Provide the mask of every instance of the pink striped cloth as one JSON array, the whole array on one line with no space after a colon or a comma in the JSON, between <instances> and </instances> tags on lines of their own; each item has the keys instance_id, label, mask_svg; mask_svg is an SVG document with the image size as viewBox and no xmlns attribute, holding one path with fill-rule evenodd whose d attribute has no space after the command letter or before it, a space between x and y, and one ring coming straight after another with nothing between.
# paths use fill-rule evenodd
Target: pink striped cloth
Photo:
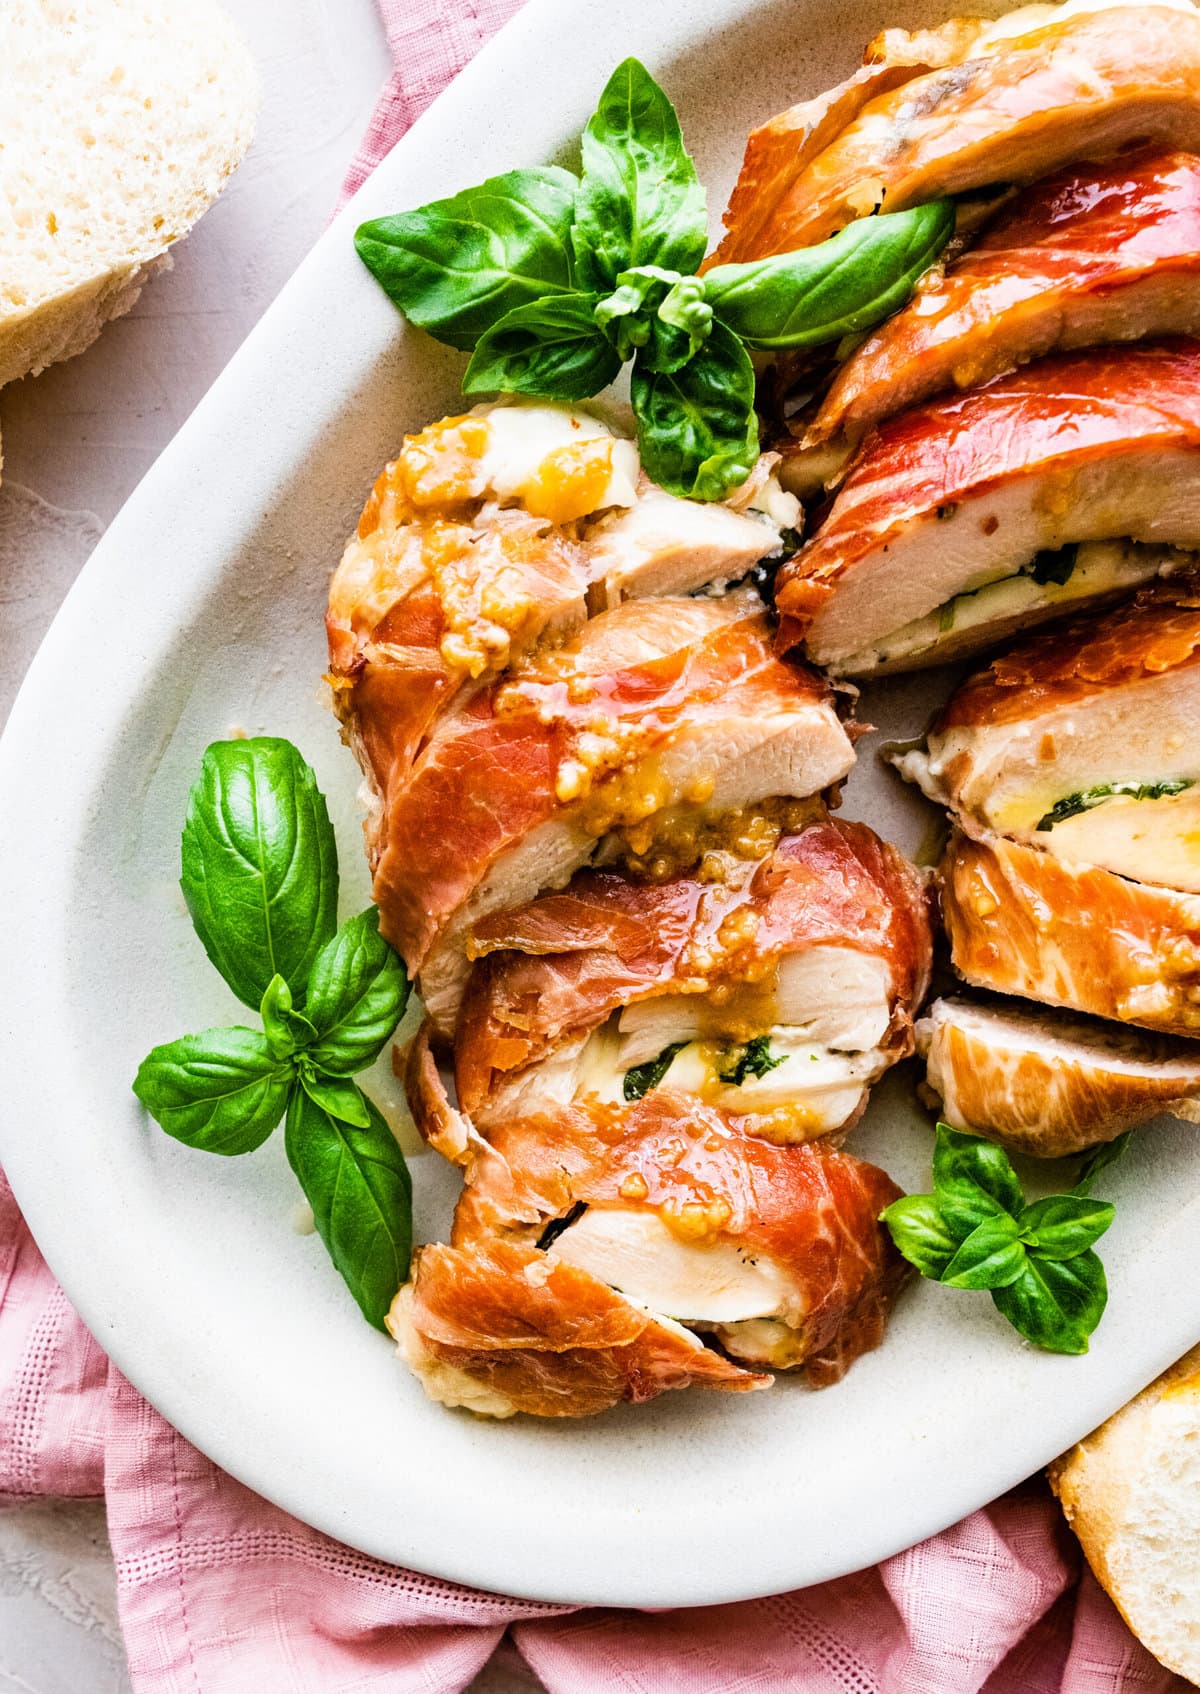
<instances>
[{"instance_id":1,"label":"pink striped cloth","mask_svg":"<svg viewBox=\"0 0 1200 1694\"><path fill-rule=\"evenodd\" d=\"M0 1174L0 1492L9 1503L41 1495L105 1497L133 1685L139 1694L450 1694L465 1687L496 1651L518 1652L552 1694L619 1688L629 1694L1038 1694L1156 1694L1185 1689L1139 1646L1086 1570L1044 1483L1034 1481L953 1528L873 1569L812 1589L729 1607L647 1614L536 1605L465 1589L368 1558L315 1532L234 1482L174 1431L113 1368L55 1284ZM380 0L396 66L346 183L350 193L437 93L516 8L517 0Z\"/></svg>"}]
</instances>

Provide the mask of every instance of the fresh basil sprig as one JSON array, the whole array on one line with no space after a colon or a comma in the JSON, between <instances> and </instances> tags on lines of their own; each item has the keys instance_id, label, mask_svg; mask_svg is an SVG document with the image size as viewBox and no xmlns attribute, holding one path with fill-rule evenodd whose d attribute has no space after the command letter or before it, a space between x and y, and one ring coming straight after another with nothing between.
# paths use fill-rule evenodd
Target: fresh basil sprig
<instances>
[{"instance_id":1,"label":"fresh basil sprig","mask_svg":"<svg viewBox=\"0 0 1200 1694\"><path fill-rule=\"evenodd\" d=\"M403 1155L380 1112L352 1079L379 1056L406 1008L409 986L403 963L380 935L374 906L336 927L337 853L325 803L311 769L288 741L260 738L215 743L205 752L200 777L191 792L183 841L183 889L199 936L210 958L237 995L260 1009L262 1031L241 1027L207 1030L154 1048L138 1069L133 1092L165 1131L191 1147L228 1156L251 1152L265 1141L285 1115L287 1156L311 1205L318 1233L368 1321L381 1328L392 1299L407 1274L411 1243L411 1183Z\"/></svg>"},{"instance_id":2,"label":"fresh basil sprig","mask_svg":"<svg viewBox=\"0 0 1200 1694\"><path fill-rule=\"evenodd\" d=\"M512 393L574 403L600 391L633 359L631 393L642 460L649 475L672 492L704 500L722 500L748 476L759 448L753 370L745 348L809 348L869 329L904 304L921 274L936 260L952 231L955 213L949 200L858 221L819 246L696 275L707 240L706 201L672 104L642 64L629 58L614 71L581 138L582 176L552 167L512 171L445 200L360 225L354 241L365 264L410 321L457 349L473 352L462 385L468 395Z\"/></svg>"},{"instance_id":3,"label":"fresh basil sprig","mask_svg":"<svg viewBox=\"0 0 1200 1694\"><path fill-rule=\"evenodd\" d=\"M1108 1302L1102 1263L1092 1248L1113 1221L1114 1206L1089 1197L1095 1177L1125 1151L1129 1137L1123 1136L1089 1156L1072 1191L1026 1204L1019 1180L1003 1148L938 1123L933 1161L934 1193L902 1197L880 1214L900 1252L927 1278L955 1288L989 1291L998 1310L1023 1336L1046 1351L1083 1354Z\"/></svg>"}]
</instances>

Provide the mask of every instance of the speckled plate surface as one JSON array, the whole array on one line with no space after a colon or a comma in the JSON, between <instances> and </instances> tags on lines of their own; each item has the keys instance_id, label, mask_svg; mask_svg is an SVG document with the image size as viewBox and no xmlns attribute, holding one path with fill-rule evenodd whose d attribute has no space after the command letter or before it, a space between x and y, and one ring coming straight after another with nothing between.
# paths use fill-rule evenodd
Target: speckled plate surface
<instances>
[{"instance_id":1,"label":"speckled plate surface","mask_svg":"<svg viewBox=\"0 0 1200 1694\"><path fill-rule=\"evenodd\" d=\"M148 1399L215 1460L277 1503L354 1546L434 1574L536 1598L650 1606L716 1603L811 1583L863 1566L947 1524L1035 1469L1115 1408L1200 1336L1200 1203L1193 1196L1193 1130L1167 1122L1147 1131L1105 1187L1121 1203L1104 1251L1114 1295L1090 1355L1077 1361L1033 1353L983 1301L920 1286L905 1299L883 1347L822 1395L786 1381L753 1398L677 1394L584 1423L480 1422L433 1406L351 1304L317 1241L296 1230L297 1193L278 1138L247 1160L206 1159L165 1138L136 1108L128 1083L150 1044L238 1014L193 937L175 881L184 799L204 744L235 726L293 737L313 762L335 809L348 911L368 893L355 816L356 771L319 699L324 586L375 473L404 432L455 406L458 357L407 331L355 258L349 235L360 218L423 202L492 172L564 154L613 63L636 52L670 88L718 215L752 123L847 73L860 46L883 24L937 22L944 9L795 0L533 0L403 141L321 242L113 524L78 581L32 669L0 748L0 884L5 889L0 972L0 1154L44 1253L95 1334ZM930 1125L911 1100L911 1078L892 1077L851 1144L909 1186L927 1185ZM880 766L865 740L846 808L915 851L930 821ZM918 731L939 690L936 678L872 689L863 715L892 735ZM413 1159L420 1235L436 1237L448 1220L452 1174L427 1153Z\"/></svg>"}]
</instances>

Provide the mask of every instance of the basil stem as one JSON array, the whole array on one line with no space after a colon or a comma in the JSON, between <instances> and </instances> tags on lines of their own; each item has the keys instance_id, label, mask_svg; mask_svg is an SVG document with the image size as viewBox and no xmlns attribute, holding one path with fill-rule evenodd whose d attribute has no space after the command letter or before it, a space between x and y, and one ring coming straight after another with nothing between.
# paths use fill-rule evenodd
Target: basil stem
<instances>
[{"instance_id":1,"label":"basil stem","mask_svg":"<svg viewBox=\"0 0 1200 1694\"><path fill-rule=\"evenodd\" d=\"M857 220L828 240L815 246L747 263L715 267L705 275L705 297L718 319L750 346L766 349L813 347L874 327L906 302L919 278L939 256L954 228L954 206L950 200L939 200L907 211Z\"/></svg>"}]
</instances>

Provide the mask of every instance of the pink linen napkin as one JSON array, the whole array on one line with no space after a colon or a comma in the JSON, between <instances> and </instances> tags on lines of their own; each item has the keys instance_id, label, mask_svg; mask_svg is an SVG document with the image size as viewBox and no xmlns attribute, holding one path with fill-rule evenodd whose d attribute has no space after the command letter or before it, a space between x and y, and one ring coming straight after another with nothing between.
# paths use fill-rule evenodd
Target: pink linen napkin
<instances>
[{"instance_id":1,"label":"pink linen napkin","mask_svg":"<svg viewBox=\"0 0 1200 1694\"><path fill-rule=\"evenodd\" d=\"M51 1276L0 1172L0 1500L104 1494L133 1685L138 1694L451 1694L467 1686L506 1635L552 1694L616 1688L636 1694L1073 1694L1162 1694L1187 1688L1141 1649L1086 1569L1044 1482L1031 1482L937 1537L864 1572L819 1587L740 1605L648 1614L539 1605L473 1591L368 1558L299 1523L228 1477L173 1430L110 1364ZM346 183L348 194L474 53L517 8L520 0L379 0L396 65Z\"/></svg>"}]
</instances>

